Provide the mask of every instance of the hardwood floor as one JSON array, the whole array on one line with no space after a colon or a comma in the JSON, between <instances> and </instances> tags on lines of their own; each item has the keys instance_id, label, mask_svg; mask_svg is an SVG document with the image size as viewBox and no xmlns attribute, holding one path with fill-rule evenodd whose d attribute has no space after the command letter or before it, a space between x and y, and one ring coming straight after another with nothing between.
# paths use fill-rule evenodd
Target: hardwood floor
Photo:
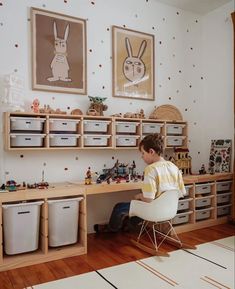
<instances>
[{"instance_id":1,"label":"hardwood floor","mask_svg":"<svg viewBox=\"0 0 235 289\"><path fill-rule=\"evenodd\" d=\"M47 282L80 274L103 268L120 264L151 256L130 244L130 234L126 233L119 233L117 234L99 234L101 235L91 234L88 237L88 254L80 256L68 258L36 265L0 272L0 289L19 289L41 283ZM226 224L224 225L219 225L186 233L178 234L182 241L191 245L196 245L230 236L235 235L235 226L231 224ZM165 243L161 249L169 252L174 250L176 248Z\"/></svg>"}]
</instances>

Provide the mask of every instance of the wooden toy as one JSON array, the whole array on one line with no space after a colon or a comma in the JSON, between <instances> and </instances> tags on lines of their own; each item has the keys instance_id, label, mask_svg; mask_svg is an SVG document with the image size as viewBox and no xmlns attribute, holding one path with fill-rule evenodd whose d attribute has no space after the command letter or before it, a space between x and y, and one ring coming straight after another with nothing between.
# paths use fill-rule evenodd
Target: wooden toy
<instances>
[{"instance_id":1,"label":"wooden toy","mask_svg":"<svg viewBox=\"0 0 235 289\"><path fill-rule=\"evenodd\" d=\"M88 169L86 173L85 181L85 185L90 185L92 182L92 176L90 167L88 167Z\"/></svg>"},{"instance_id":2,"label":"wooden toy","mask_svg":"<svg viewBox=\"0 0 235 289\"><path fill-rule=\"evenodd\" d=\"M83 113L80 109L76 108L78 109L74 109L71 111L71 115L83 115Z\"/></svg>"},{"instance_id":3,"label":"wooden toy","mask_svg":"<svg viewBox=\"0 0 235 289\"><path fill-rule=\"evenodd\" d=\"M185 175L189 174L192 174L191 169L191 158L189 155L189 150L186 148L175 148L174 151L174 156L169 159L171 161L183 172L181 173Z\"/></svg>"}]
</instances>

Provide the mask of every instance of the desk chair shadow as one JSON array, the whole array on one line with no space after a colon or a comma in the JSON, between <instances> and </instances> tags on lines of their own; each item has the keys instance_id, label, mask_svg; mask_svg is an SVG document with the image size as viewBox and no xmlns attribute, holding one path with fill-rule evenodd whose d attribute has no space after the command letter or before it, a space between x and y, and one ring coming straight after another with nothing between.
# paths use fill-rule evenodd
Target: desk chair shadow
<instances>
[{"instance_id":1,"label":"desk chair shadow","mask_svg":"<svg viewBox=\"0 0 235 289\"><path fill-rule=\"evenodd\" d=\"M162 244L165 241L179 248L186 248L195 249L195 247L189 246L181 242L173 226L172 225L171 220L175 217L177 213L178 203L178 190L169 190L160 195L158 198L149 203L144 202L136 200L132 200L131 202L129 214L130 217L136 216L144 220L143 221L137 239L138 240L131 239L131 242L139 248L151 254L159 256L169 256L169 253L161 252L159 249ZM146 233L153 246L153 248L146 245L141 242L142 238Z\"/></svg>"}]
</instances>

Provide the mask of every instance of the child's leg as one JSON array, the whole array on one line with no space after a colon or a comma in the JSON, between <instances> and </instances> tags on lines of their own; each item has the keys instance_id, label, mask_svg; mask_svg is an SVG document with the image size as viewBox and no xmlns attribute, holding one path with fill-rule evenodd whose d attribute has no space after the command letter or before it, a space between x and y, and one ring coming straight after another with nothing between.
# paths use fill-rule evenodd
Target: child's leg
<instances>
[{"instance_id":1,"label":"child's leg","mask_svg":"<svg viewBox=\"0 0 235 289\"><path fill-rule=\"evenodd\" d=\"M123 224L123 220L129 215L130 202L126 202L128 203L117 203L113 209L109 222L108 227L109 230L113 232L116 232L121 229Z\"/></svg>"}]
</instances>

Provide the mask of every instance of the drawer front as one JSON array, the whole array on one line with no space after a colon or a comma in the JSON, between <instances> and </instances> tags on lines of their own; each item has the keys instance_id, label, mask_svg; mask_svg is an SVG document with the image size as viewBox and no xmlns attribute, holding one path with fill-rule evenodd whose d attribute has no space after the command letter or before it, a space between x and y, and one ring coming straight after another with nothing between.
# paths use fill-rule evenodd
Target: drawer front
<instances>
[{"instance_id":1,"label":"drawer front","mask_svg":"<svg viewBox=\"0 0 235 289\"><path fill-rule=\"evenodd\" d=\"M177 216L172 219L172 224L175 225L179 224L188 223L189 219L189 214L183 214L179 215L175 215Z\"/></svg>"},{"instance_id":2,"label":"drawer front","mask_svg":"<svg viewBox=\"0 0 235 289\"><path fill-rule=\"evenodd\" d=\"M11 131L29 131L42 132L45 121L45 119L37 118L38 119L32 118L25 118L15 117L11 117L10 120L10 127Z\"/></svg>"},{"instance_id":3,"label":"drawer front","mask_svg":"<svg viewBox=\"0 0 235 289\"><path fill-rule=\"evenodd\" d=\"M189 201L179 201L178 206L178 210L177 208L178 211L185 210L189 209Z\"/></svg>"},{"instance_id":4,"label":"drawer front","mask_svg":"<svg viewBox=\"0 0 235 289\"><path fill-rule=\"evenodd\" d=\"M189 192L192 187L192 185L190 185L186 186L188 185L185 186L186 194L185 196L189 196Z\"/></svg>"},{"instance_id":5,"label":"drawer front","mask_svg":"<svg viewBox=\"0 0 235 289\"><path fill-rule=\"evenodd\" d=\"M196 212L196 220L201 220L210 218L211 214L211 211L209 210L205 211L200 211Z\"/></svg>"},{"instance_id":6,"label":"drawer front","mask_svg":"<svg viewBox=\"0 0 235 289\"><path fill-rule=\"evenodd\" d=\"M226 181L228 182L221 182L217 183L217 184L216 188L217 192L228 191L231 189L231 183L233 182L229 181Z\"/></svg>"},{"instance_id":7,"label":"drawer front","mask_svg":"<svg viewBox=\"0 0 235 289\"><path fill-rule=\"evenodd\" d=\"M10 137L10 141L11 147L41 147L43 146L43 142L45 137L45 135L39 135L41 134L35 135L23 135L25 134L17 135L11 134Z\"/></svg>"},{"instance_id":8,"label":"drawer front","mask_svg":"<svg viewBox=\"0 0 235 289\"><path fill-rule=\"evenodd\" d=\"M217 210L217 216L221 216L230 215L231 207L229 206L225 206L227 207L224 206L222 207L218 207Z\"/></svg>"},{"instance_id":9,"label":"drawer front","mask_svg":"<svg viewBox=\"0 0 235 289\"><path fill-rule=\"evenodd\" d=\"M169 135L182 135L183 133L183 129L185 125L175 124L167 124L166 127L166 133Z\"/></svg>"},{"instance_id":10,"label":"drawer front","mask_svg":"<svg viewBox=\"0 0 235 289\"><path fill-rule=\"evenodd\" d=\"M50 119L49 124L50 133L51 132L69 132L76 133L77 129L77 125L79 122L79 120L75 120L59 119Z\"/></svg>"},{"instance_id":11,"label":"drawer front","mask_svg":"<svg viewBox=\"0 0 235 289\"><path fill-rule=\"evenodd\" d=\"M86 136L88 135L84 136L84 146L107 146L108 144L108 140L110 136Z\"/></svg>"},{"instance_id":12,"label":"drawer front","mask_svg":"<svg viewBox=\"0 0 235 289\"><path fill-rule=\"evenodd\" d=\"M227 195L217 195L217 204L229 203L231 199L231 195L229 194L225 194Z\"/></svg>"},{"instance_id":13,"label":"drawer front","mask_svg":"<svg viewBox=\"0 0 235 289\"><path fill-rule=\"evenodd\" d=\"M183 139L185 138L181 137L166 137L166 142L167 146L182 146L183 144Z\"/></svg>"},{"instance_id":14,"label":"drawer front","mask_svg":"<svg viewBox=\"0 0 235 289\"><path fill-rule=\"evenodd\" d=\"M202 199L196 200L195 204L196 208L202 208L200 207L210 206L211 204L211 198L205 198L207 199Z\"/></svg>"},{"instance_id":15,"label":"drawer front","mask_svg":"<svg viewBox=\"0 0 235 289\"><path fill-rule=\"evenodd\" d=\"M118 123L117 121L116 126L116 133L136 133L136 131L138 123L126 122L120 122Z\"/></svg>"},{"instance_id":16,"label":"drawer front","mask_svg":"<svg viewBox=\"0 0 235 289\"><path fill-rule=\"evenodd\" d=\"M67 135L50 135L50 146L57 147L63 146L64 147L68 147L77 146L77 141L79 136L73 135L75 136Z\"/></svg>"},{"instance_id":17,"label":"drawer front","mask_svg":"<svg viewBox=\"0 0 235 289\"><path fill-rule=\"evenodd\" d=\"M142 126L142 130L143 134L155 133L159 133L161 132L161 128L163 125L164 124L152 123L143 123Z\"/></svg>"},{"instance_id":18,"label":"drawer front","mask_svg":"<svg viewBox=\"0 0 235 289\"><path fill-rule=\"evenodd\" d=\"M111 122L107 121L98 121L84 120L84 132L105 132L103 133L107 132L108 128L108 124Z\"/></svg>"},{"instance_id":19,"label":"drawer front","mask_svg":"<svg viewBox=\"0 0 235 289\"><path fill-rule=\"evenodd\" d=\"M201 185L196 185L195 192L195 194L207 194L211 193L211 185L209 184L199 184Z\"/></svg>"},{"instance_id":20,"label":"drawer front","mask_svg":"<svg viewBox=\"0 0 235 289\"><path fill-rule=\"evenodd\" d=\"M120 136L116 137L116 146L137 146L137 137L131 136Z\"/></svg>"}]
</instances>

